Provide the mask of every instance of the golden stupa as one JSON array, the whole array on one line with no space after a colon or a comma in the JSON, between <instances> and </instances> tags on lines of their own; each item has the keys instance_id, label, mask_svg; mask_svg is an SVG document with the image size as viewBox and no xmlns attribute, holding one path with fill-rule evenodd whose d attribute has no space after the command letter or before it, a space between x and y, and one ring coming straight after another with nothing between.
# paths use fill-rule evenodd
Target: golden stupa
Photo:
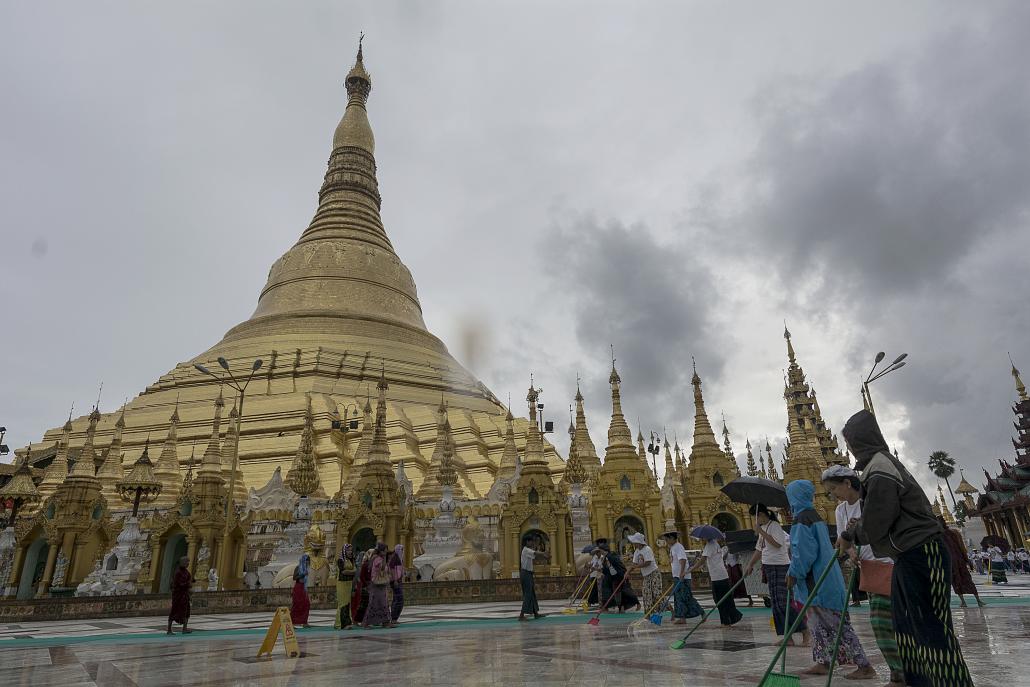
<instances>
[{"instance_id":1,"label":"golden stupa","mask_svg":"<svg viewBox=\"0 0 1030 687\"><path fill-rule=\"evenodd\" d=\"M490 490L504 455L507 410L497 397L451 356L443 342L427 330L412 275L395 251L381 220L373 135L366 108L372 84L359 48L356 63L346 76L347 107L336 129L315 215L294 246L273 263L252 317L230 329L215 346L169 371L116 413L101 415L92 441L105 463L119 460L126 471L143 451L148 436L168 437L155 473L163 480L163 494L177 495L183 479L168 469L170 449L184 473L192 442L208 444L215 399L224 392L227 407L239 407L239 470L233 494L239 501L250 487L262 487L279 467L285 474L304 440L304 452L313 454L319 475L315 495L333 496L352 475L352 466L361 438L360 413L383 375L388 383L387 438L391 463L402 462L417 491L428 469L438 434L438 407L445 402L453 451L452 463L467 498L479 498ZM42 490L46 493L63 479L65 456L76 458L85 442L89 419L82 416L50 431L30 447L34 466L45 467L61 454ZM242 408L231 387L196 369L196 363L221 374L218 358L224 358L234 375L246 377L257 359L263 362L248 386ZM544 460L555 476L564 466L551 446L544 441ZM528 420L516 419L514 428L519 453L525 453ZM232 469L232 450L224 450L222 470L227 483ZM112 483L117 469L109 464Z\"/></svg>"}]
</instances>

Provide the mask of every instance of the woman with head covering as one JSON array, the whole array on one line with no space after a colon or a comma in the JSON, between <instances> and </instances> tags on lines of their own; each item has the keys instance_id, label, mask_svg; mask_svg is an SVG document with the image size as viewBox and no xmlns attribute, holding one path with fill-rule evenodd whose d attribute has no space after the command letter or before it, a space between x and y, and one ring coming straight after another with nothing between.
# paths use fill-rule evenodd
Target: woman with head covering
<instances>
[{"instance_id":1,"label":"woman with head covering","mask_svg":"<svg viewBox=\"0 0 1030 687\"><path fill-rule=\"evenodd\" d=\"M718 605L721 625L725 627L733 626L744 617L736 607L732 597L729 593L732 586L729 580L729 574L724 562L723 547L720 541L714 538L706 541L702 554L691 569L692 571L700 569L702 565L707 565L712 589L713 599ZM725 597L724 601L718 603Z\"/></svg>"},{"instance_id":2,"label":"woman with head covering","mask_svg":"<svg viewBox=\"0 0 1030 687\"><path fill-rule=\"evenodd\" d=\"M349 629L352 625L352 620L350 612L353 582L356 570L354 561L353 546L345 542L337 559L337 575L336 590L337 608L334 625L334 629Z\"/></svg>"},{"instance_id":3,"label":"woman with head covering","mask_svg":"<svg viewBox=\"0 0 1030 687\"><path fill-rule=\"evenodd\" d=\"M404 564L403 565L404 548L402 544L397 544L389 558L388 564L390 575L390 584L393 595L391 607L391 621L390 626L395 627L404 605L403 588Z\"/></svg>"},{"instance_id":4,"label":"woman with head covering","mask_svg":"<svg viewBox=\"0 0 1030 687\"><path fill-rule=\"evenodd\" d=\"M391 624L387 590L390 582L389 566L386 555L387 549L386 544L379 541L371 554L369 596L368 607L365 613L362 626L366 628L375 625L382 627L387 627Z\"/></svg>"},{"instance_id":5,"label":"woman with head covering","mask_svg":"<svg viewBox=\"0 0 1030 687\"><path fill-rule=\"evenodd\" d=\"M182 634L192 633L187 626L191 610L191 589L193 580L189 570L189 558L184 556L179 559L177 568L172 578L171 589L172 602L168 619L167 634L173 634L172 627L173 621L182 625Z\"/></svg>"},{"instance_id":6,"label":"woman with head covering","mask_svg":"<svg viewBox=\"0 0 1030 687\"><path fill-rule=\"evenodd\" d=\"M370 569L371 558L368 551L361 551L356 554L355 564L356 572L350 605L352 618L355 624L362 623L368 604L371 574Z\"/></svg>"},{"instance_id":7,"label":"woman with head covering","mask_svg":"<svg viewBox=\"0 0 1030 687\"><path fill-rule=\"evenodd\" d=\"M310 565L310 554L304 553L300 558L297 566L293 574L294 585L292 593L291 614L291 620L295 626L309 627L310 600L306 588L309 577Z\"/></svg>"},{"instance_id":8,"label":"woman with head covering","mask_svg":"<svg viewBox=\"0 0 1030 687\"><path fill-rule=\"evenodd\" d=\"M870 623L878 646L890 670L890 687L899 687L904 684L904 672L898 647L894 633L891 600L889 595L869 593ZM821 480L828 492L840 501L835 511L837 533L843 533L853 521L857 521L861 516L860 483L856 472L847 466L834 465L823 472ZM875 558L869 546L862 546L860 553L858 566L863 561L876 561L870 565L894 563L890 558ZM837 548L844 547L844 540L838 535Z\"/></svg>"},{"instance_id":9,"label":"woman with head covering","mask_svg":"<svg viewBox=\"0 0 1030 687\"><path fill-rule=\"evenodd\" d=\"M602 593L602 610L606 611L614 604L620 613L632 606L634 611L639 609L640 604L631 586L627 573L626 567L617 553L610 550L607 539L597 539L597 545L602 551L604 580L605 584Z\"/></svg>"},{"instance_id":10,"label":"woman with head covering","mask_svg":"<svg viewBox=\"0 0 1030 687\"><path fill-rule=\"evenodd\" d=\"M811 598L808 621L812 636L814 665L802 672L808 675L826 675L832 662L857 664L858 668L848 675L848 679L873 679L876 674L865 654L858 638L845 613L847 602L843 576L836 562L836 550L830 541L828 527L814 508L814 486L809 480L796 480L787 485L786 492L793 515L791 534L792 557L788 573L787 584L794 592L799 603L805 603ZM831 656L832 646L843 616L843 629L837 657ZM820 589L814 590L815 581L830 564L831 568Z\"/></svg>"},{"instance_id":11,"label":"woman with head covering","mask_svg":"<svg viewBox=\"0 0 1030 687\"><path fill-rule=\"evenodd\" d=\"M848 420L842 433L856 461L855 469L861 474L863 515L841 535L851 557L857 559L855 544L871 546L874 555L895 560L891 584L892 616L907 684L919 687L967 687L973 684L954 631L950 609L950 560L946 553L941 528L921 487L897 458L891 455L874 416L867 410L861 410Z\"/></svg>"},{"instance_id":12,"label":"woman with head covering","mask_svg":"<svg viewBox=\"0 0 1030 687\"><path fill-rule=\"evenodd\" d=\"M772 610L774 625L777 636L783 636L797 617L787 605L787 577L790 561L788 538L780 523L776 514L760 503L749 510L755 518L754 530L757 536L756 550L745 569L745 576L750 575L755 565L760 563L767 582ZM810 632L803 618L797 628L797 632L802 633L802 646L810 646ZM787 645L794 645L794 638L790 638Z\"/></svg>"},{"instance_id":13,"label":"woman with head covering","mask_svg":"<svg viewBox=\"0 0 1030 687\"><path fill-rule=\"evenodd\" d=\"M659 569L652 549L647 544L646 539L642 533L637 532L628 536L628 540L634 549L632 561L628 567L632 570L639 570L643 579L641 602L646 612L651 609L659 600L663 591L663 583L661 573Z\"/></svg>"}]
</instances>

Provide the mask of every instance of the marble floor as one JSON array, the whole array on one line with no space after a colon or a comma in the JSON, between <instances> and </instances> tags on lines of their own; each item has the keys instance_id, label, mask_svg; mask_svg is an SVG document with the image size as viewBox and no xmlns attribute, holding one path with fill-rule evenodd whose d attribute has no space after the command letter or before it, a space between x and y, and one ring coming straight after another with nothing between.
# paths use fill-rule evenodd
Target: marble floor
<instances>
[{"instance_id":1,"label":"marble floor","mask_svg":"<svg viewBox=\"0 0 1030 687\"><path fill-rule=\"evenodd\" d=\"M513 620L519 604L505 603L413 607L405 610L400 628L386 630L332 631L330 611L314 611L311 629L297 631L303 656L285 659L280 643L272 657L255 658L270 613L193 617L194 634L166 637L161 617L0 625L0 662L4 686L119 687L268 685L311 687L342 684L379 685L492 685L545 687L551 685L694 685L699 686L756 685L775 650L767 608L743 608L745 621L725 631L714 621L697 630L684 650L672 651L668 644L684 634L683 626L634 624L639 615L604 615L599 626L588 626L586 615L562 615L559 602L544 602L545 619L523 623ZM1030 643L1030 580L1015 579L1010 587L984 587L987 608L952 609L965 656L977 685L1030 686L1030 672L1025 669L1025 652ZM875 648L865 607L853 612L856 629L884 682L887 670ZM787 656L788 673L809 665L810 651L794 647ZM826 679L805 679L802 684L823 685ZM842 677L833 684L856 684Z\"/></svg>"}]
</instances>

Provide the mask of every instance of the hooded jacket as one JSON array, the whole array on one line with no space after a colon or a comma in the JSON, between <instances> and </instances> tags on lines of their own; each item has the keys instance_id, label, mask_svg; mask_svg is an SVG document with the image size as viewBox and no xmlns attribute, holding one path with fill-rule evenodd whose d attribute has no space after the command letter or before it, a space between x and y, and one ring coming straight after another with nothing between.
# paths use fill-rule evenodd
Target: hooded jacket
<instances>
[{"instance_id":1,"label":"hooded jacket","mask_svg":"<svg viewBox=\"0 0 1030 687\"><path fill-rule=\"evenodd\" d=\"M834 564L836 552L830 540L828 526L813 508L814 486L809 480L795 480L786 486L787 497L793 514L793 524L790 529L791 562L788 573L795 580L794 595L799 602L804 603L813 595L811 605L838 611L844 610L846 597L843 575L839 565ZM813 593L814 585L828 565L833 565L821 587Z\"/></svg>"},{"instance_id":2,"label":"hooded jacket","mask_svg":"<svg viewBox=\"0 0 1030 687\"><path fill-rule=\"evenodd\" d=\"M875 556L895 558L942 533L941 527L923 490L899 460L891 455L873 414L865 409L851 416L842 432L849 447L856 457L855 469L860 473L862 500L862 517L841 535L846 541L871 546Z\"/></svg>"}]
</instances>

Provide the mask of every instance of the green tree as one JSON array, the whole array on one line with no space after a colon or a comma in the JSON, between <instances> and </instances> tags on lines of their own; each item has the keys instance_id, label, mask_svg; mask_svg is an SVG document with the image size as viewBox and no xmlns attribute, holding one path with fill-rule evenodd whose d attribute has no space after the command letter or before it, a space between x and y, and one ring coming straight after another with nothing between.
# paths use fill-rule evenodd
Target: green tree
<instances>
[{"instance_id":1,"label":"green tree","mask_svg":"<svg viewBox=\"0 0 1030 687\"><path fill-rule=\"evenodd\" d=\"M955 460L948 455L945 451L938 450L931 453L929 457L928 464L931 471L939 478L944 479L949 490L953 502L953 506L957 509L957 502L951 487L949 478L955 473Z\"/></svg>"}]
</instances>

